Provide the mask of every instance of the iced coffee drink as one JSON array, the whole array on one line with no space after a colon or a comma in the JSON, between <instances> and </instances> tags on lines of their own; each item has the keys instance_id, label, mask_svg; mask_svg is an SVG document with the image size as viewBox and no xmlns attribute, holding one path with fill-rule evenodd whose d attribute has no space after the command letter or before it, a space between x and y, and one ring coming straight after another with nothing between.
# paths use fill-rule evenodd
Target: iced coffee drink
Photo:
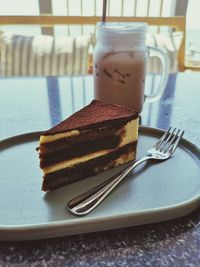
<instances>
[{"instance_id":1,"label":"iced coffee drink","mask_svg":"<svg viewBox=\"0 0 200 267\"><path fill-rule=\"evenodd\" d=\"M94 67L95 93L95 97L98 99L117 104L120 104L126 106L139 112L141 111L144 97L145 68L145 56L144 52L140 51L125 51L113 52L111 51L107 53L98 53L95 58Z\"/></svg>"},{"instance_id":2,"label":"iced coffee drink","mask_svg":"<svg viewBox=\"0 0 200 267\"><path fill-rule=\"evenodd\" d=\"M145 102L152 102L159 99L161 97L167 82L169 70L169 60L163 51L154 47L147 47L145 42L147 26L145 23L99 23L97 26L97 42L94 51L94 62L93 66L94 80L94 94L96 99L116 104L120 104L132 109L140 113L142 110L144 100L145 98ZM145 73L147 54L151 56L151 52L161 60L163 70L160 81L158 86L152 95L144 95Z\"/></svg>"},{"instance_id":3,"label":"iced coffee drink","mask_svg":"<svg viewBox=\"0 0 200 267\"><path fill-rule=\"evenodd\" d=\"M141 113L144 96L145 69L146 63L146 49L145 42L146 24L136 24L132 23L128 24L118 23L110 23L102 25L100 23L97 28L97 44L94 53L94 76L95 98L101 100L112 103L124 105Z\"/></svg>"}]
</instances>

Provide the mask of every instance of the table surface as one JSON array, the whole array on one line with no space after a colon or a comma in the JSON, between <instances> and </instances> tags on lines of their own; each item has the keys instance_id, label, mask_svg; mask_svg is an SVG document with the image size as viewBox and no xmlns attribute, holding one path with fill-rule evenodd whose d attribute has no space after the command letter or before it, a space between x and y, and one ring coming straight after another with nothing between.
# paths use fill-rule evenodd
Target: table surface
<instances>
[{"instance_id":1,"label":"table surface","mask_svg":"<svg viewBox=\"0 0 200 267\"><path fill-rule=\"evenodd\" d=\"M12 266L89 266L200 266L200 208L196 211L182 218L166 222L132 227L101 232L34 241L18 242L0 242L0 267L5 265ZM91 75L86 77L36 77L0 78L0 139L29 132L46 130L89 103L93 98L93 80ZM185 137L200 147L200 73L181 73L170 75L164 94L160 100L151 104L145 103L141 117L141 124L152 127L167 129L169 125L186 130ZM149 75L146 84L146 91L152 92L158 82L159 77Z\"/></svg>"}]
</instances>

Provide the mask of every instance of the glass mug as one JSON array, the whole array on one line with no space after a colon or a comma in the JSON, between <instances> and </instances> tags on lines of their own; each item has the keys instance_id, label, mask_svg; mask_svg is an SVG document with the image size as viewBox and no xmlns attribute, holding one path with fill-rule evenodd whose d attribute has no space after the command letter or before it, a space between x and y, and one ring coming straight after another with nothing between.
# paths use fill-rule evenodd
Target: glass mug
<instances>
[{"instance_id":1,"label":"glass mug","mask_svg":"<svg viewBox=\"0 0 200 267\"><path fill-rule=\"evenodd\" d=\"M106 102L122 105L141 113L144 101L147 102L152 102L160 98L166 85L169 71L169 64L168 59L162 50L151 47L147 47L145 43L147 27L147 23L99 23L97 26L97 33L96 31L97 42L95 47L93 56L94 60L93 68L94 80L94 93L95 99L102 100ZM148 96L144 95L144 90L146 71L146 65L147 57L152 50L155 56L159 57L162 63L163 69L160 81L157 89L154 94Z\"/></svg>"}]
</instances>

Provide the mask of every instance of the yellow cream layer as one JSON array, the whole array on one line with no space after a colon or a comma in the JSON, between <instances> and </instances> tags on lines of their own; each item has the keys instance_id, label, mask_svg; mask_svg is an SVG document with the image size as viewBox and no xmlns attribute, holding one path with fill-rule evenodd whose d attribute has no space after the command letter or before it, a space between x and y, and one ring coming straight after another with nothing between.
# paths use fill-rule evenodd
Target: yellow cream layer
<instances>
[{"instance_id":1,"label":"yellow cream layer","mask_svg":"<svg viewBox=\"0 0 200 267\"><path fill-rule=\"evenodd\" d=\"M59 139L70 137L72 137L80 134L81 133L77 130L71 130L73 131L64 132L66 133L61 133L53 135L49 135L45 136L46 135L41 135L40 140L40 144L44 144L50 142L55 141Z\"/></svg>"},{"instance_id":2,"label":"yellow cream layer","mask_svg":"<svg viewBox=\"0 0 200 267\"><path fill-rule=\"evenodd\" d=\"M43 168L44 175L45 174L47 174L53 172L75 165L79 163L85 162L89 160L93 159L97 157L105 155L116 149L111 149L109 150L103 150L95 152L79 157L68 160ZM137 141L138 137L138 118L129 122L123 127L119 130L124 132L123 133L123 134L121 142L118 147L121 147L127 144Z\"/></svg>"},{"instance_id":3,"label":"yellow cream layer","mask_svg":"<svg viewBox=\"0 0 200 267\"><path fill-rule=\"evenodd\" d=\"M129 122L123 127L121 128L124 133L122 137L121 144L120 142L119 147L121 147L125 145L133 142L137 140L138 138L138 126L139 118L138 118L136 119L135 119Z\"/></svg>"}]
</instances>

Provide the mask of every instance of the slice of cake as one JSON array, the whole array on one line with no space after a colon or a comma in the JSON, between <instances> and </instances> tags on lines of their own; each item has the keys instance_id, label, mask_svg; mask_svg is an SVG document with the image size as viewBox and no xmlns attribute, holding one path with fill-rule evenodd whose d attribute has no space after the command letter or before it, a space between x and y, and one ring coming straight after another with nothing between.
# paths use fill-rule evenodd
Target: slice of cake
<instances>
[{"instance_id":1,"label":"slice of cake","mask_svg":"<svg viewBox=\"0 0 200 267\"><path fill-rule=\"evenodd\" d=\"M49 130L43 133L40 138L39 152L40 162L40 166L44 173L43 180L42 190L46 191L51 190L93 175L122 164L126 163L135 159L138 134L138 114L122 106L110 104L95 100L93 100L90 104Z\"/></svg>"}]
</instances>

